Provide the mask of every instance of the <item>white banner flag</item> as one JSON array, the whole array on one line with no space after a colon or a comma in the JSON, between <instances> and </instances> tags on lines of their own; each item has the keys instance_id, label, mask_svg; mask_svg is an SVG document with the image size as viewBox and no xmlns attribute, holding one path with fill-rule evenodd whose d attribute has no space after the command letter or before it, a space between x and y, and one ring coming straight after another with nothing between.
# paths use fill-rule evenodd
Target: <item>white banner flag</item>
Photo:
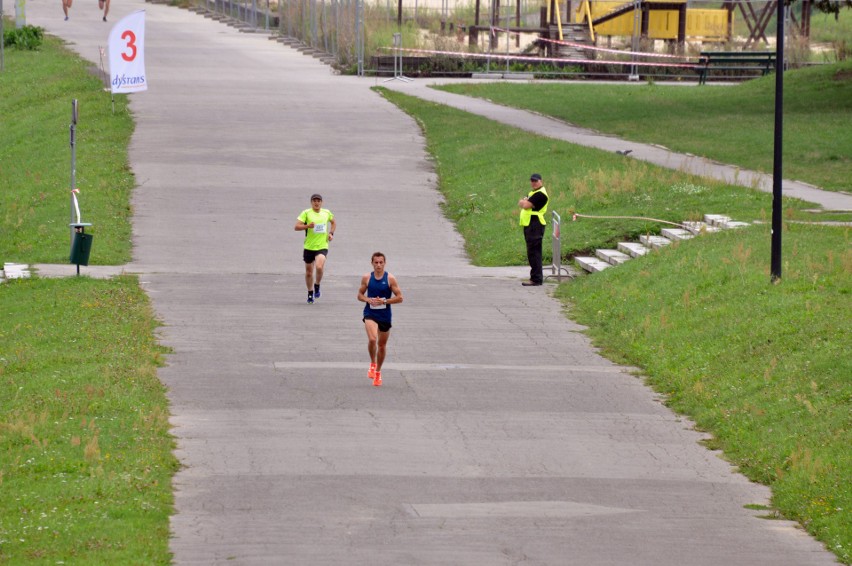
<instances>
[{"instance_id":1,"label":"white banner flag","mask_svg":"<svg viewBox=\"0 0 852 566\"><path fill-rule=\"evenodd\" d=\"M145 11L141 10L132 13L120 20L110 31L108 44L109 54L109 64L111 76L111 93L129 93L147 90L147 81L145 73L144 56L144 43Z\"/></svg>"}]
</instances>

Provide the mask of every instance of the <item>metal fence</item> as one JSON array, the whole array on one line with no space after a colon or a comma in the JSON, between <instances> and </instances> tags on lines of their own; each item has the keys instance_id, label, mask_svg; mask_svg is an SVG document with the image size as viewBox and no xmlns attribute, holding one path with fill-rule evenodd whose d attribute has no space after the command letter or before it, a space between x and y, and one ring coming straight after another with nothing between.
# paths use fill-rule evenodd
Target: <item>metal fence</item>
<instances>
[{"instance_id":1,"label":"metal fence","mask_svg":"<svg viewBox=\"0 0 852 566\"><path fill-rule=\"evenodd\" d=\"M474 23L473 1L465 0L348 0L191 0L195 8L248 31L275 33L332 56L338 67L363 72L366 58L373 55L390 56L391 43L393 34L402 31L406 47L418 47L425 32L462 37L463 30ZM490 12L500 12L500 5L494 0L482 0L479 21L486 26L493 24L501 27L514 18L514 7L511 11L504 5L502 17L491 18ZM529 19L527 12L535 12L538 0L520 0L523 6L523 20Z\"/></svg>"}]
</instances>

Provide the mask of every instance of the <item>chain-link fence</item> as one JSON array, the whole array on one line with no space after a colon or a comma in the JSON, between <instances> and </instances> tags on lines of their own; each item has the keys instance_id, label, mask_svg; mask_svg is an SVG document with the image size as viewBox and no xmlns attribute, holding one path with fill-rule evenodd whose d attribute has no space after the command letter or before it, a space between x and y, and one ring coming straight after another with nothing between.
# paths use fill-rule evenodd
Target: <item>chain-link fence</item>
<instances>
[{"instance_id":1,"label":"chain-link fence","mask_svg":"<svg viewBox=\"0 0 852 566\"><path fill-rule=\"evenodd\" d=\"M341 72L393 76L395 61L401 60L406 72L418 74L463 74L500 69L507 71L562 75L567 72L586 76L624 74L623 66L606 67L603 60L623 60L614 50L645 52L664 51L695 56L703 47L701 39L677 45L672 41L650 41L632 34L588 36L588 20L580 9L582 0L566 1L557 9L555 4L540 0L357 0L190 0L196 8L248 31L263 31L280 35L279 40L311 48ZM721 9L721 1L689 0L687 7L692 10ZM643 75L665 77L680 73L694 74L692 69L671 70L648 69ZM745 24L738 18L733 18L732 40L726 47L736 49L736 39ZM557 57L543 62L517 56L525 55ZM394 34L400 34L402 51L394 51ZM603 59L600 65L588 65L588 59ZM620 0L610 0L602 3L622 6ZM571 59L587 60L580 68ZM475 58L470 54L486 54L489 59ZM760 6L767 0L752 0Z\"/></svg>"}]
</instances>

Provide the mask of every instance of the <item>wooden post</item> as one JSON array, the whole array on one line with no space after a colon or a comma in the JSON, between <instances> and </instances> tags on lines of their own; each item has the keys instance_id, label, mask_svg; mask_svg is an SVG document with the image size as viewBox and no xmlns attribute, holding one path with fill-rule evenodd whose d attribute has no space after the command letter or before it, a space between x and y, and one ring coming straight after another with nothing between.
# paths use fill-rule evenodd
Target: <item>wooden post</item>
<instances>
[{"instance_id":1,"label":"wooden post","mask_svg":"<svg viewBox=\"0 0 852 566\"><path fill-rule=\"evenodd\" d=\"M726 38L728 43L732 42L733 36L733 18L735 7L732 2L725 2L722 7L727 10L727 36Z\"/></svg>"}]
</instances>

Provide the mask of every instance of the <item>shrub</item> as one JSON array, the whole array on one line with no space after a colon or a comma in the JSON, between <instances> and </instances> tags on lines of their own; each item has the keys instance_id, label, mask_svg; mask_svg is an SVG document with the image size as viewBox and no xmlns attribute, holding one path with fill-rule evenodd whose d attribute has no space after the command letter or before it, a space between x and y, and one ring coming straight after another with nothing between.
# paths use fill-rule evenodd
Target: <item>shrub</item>
<instances>
[{"instance_id":1,"label":"shrub","mask_svg":"<svg viewBox=\"0 0 852 566\"><path fill-rule=\"evenodd\" d=\"M16 48L22 50L36 50L41 46L43 39L43 35L44 29L36 26L26 25L22 27L9 30L4 33L4 46Z\"/></svg>"}]
</instances>

